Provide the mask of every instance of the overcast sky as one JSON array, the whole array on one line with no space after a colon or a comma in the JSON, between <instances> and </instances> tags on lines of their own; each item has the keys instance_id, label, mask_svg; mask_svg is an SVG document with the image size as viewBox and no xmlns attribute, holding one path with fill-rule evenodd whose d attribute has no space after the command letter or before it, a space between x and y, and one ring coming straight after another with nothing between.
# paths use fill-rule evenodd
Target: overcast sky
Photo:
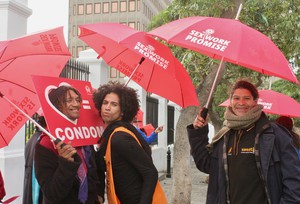
<instances>
[{"instance_id":1,"label":"overcast sky","mask_svg":"<svg viewBox=\"0 0 300 204\"><path fill-rule=\"evenodd\" d=\"M64 31L66 40L67 42L67 36L68 14L68 7L69 1L67 0L28 0L28 7L33 10L32 11L32 15L28 18L27 31L28 34L35 32L42 31L42 30L55 28L60 26L64 26Z\"/></svg>"}]
</instances>

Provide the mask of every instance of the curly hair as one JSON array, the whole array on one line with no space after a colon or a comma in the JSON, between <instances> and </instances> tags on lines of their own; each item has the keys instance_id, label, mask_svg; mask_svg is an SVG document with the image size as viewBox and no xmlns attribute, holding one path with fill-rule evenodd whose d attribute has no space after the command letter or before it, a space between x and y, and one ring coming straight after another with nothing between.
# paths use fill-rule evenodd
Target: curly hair
<instances>
[{"instance_id":1,"label":"curly hair","mask_svg":"<svg viewBox=\"0 0 300 204\"><path fill-rule=\"evenodd\" d=\"M80 100L81 101L82 101L82 97L79 91L73 87L69 86L59 86L59 87L50 91L49 96L50 101L57 109L61 111L63 108L63 104L67 103L66 102L67 95L69 91L73 91L79 96Z\"/></svg>"},{"instance_id":2,"label":"curly hair","mask_svg":"<svg viewBox=\"0 0 300 204\"><path fill-rule=\"evenodd\" d=\"M99 113L100 116L100 114L103 101L107 94L114 93L119 97L120 108L123 115L122 120L126 122L132 122L137 113L139 109L139 101L137 93L137 91L132 88L126 86L125 85L118 82L110 81L106 84L102 85L95 91L93 95L93 99L95 106Z\"/></svg>"},{"instance_id":3,"label":"curly hair","mask_svg":"<svg viewBox=\"0 0 300 204\"><path fill-rule=\"evenodd\" d=\"M230 97L231 99L233 95L233 94L236 89L246 89L251 92L251 94L254 100L257 100L259 98L259 94L257 88L250 82L246 80L240 80L236 82L233 86L231 90Z\"/></svg>"}]
</instances>

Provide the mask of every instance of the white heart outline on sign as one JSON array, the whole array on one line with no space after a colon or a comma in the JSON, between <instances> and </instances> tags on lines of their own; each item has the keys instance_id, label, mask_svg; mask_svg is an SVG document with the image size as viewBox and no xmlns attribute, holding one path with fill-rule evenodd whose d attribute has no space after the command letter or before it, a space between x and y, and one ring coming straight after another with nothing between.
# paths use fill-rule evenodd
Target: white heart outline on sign
<instances>
[{"instance_id":1,"label":"white heart outline on sign","mask_svg":"<svg viewBox=\"0 0 300 204\"><path fill-rule=\"evenodd\" d=\"M49 92L50 90L58 88L59 86L71 86L71 85L65 82L61 82L58 86L58 87L53 85L50 85L46 87L44 94L45 98L47 102L51 107L54 110L60 115L67 120L75 125L77 125L77 118L76 120L72 120L69 118L55 107L51 102L49 98Z\"/></svg>"}]
</instances>

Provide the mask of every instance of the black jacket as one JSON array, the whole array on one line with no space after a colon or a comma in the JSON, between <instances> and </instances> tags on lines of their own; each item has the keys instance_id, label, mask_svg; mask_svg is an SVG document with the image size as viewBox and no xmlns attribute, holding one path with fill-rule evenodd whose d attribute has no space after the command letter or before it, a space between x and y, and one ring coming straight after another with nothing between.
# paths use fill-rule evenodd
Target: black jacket
<instances>
[{"instance_id":1,"label":"black jacket","mask_svg":"<svg viewBox=\"0 0 300 204\"><path fill-rule=\"evenodd\" d=\"M38 143L37 142L35 150L35 162L36 176L42 190L44 199L43 204L80 204L80 201L78 200L79 182L77 175L77 171L81 163L81 158L77 155L75 155L74 162L71 162L59 156L54 152ZM93 150L90 162L91 166L88 170L87 174L88 180L88 199L86 204L94 204L97 199L97 195L104 196L104 192L100 190L105 188L102 185L101 187L102 181L101 184L97 175L96 166L94 157L96 157Z\"/></svg>"},{"instance_id":2,"label":"black jacket","mask_svg":"<svg viewBox=\"0 0 300 204\"><path fill-rule=\"evenodd\" d=\"M264 114L256 123L255 130L258 137L258 146L259 162L262 170L262 174L265 180L265 189L267 190L272 204L300 203L300 161L297 155L296 149L292 146L292 140L288 132L275 124L269 122ZM215 143L211 153L207 150L206 146L208 143L208 126L195 130L191 124L187 128L191 149L191 153L195 161L197 168L201 171L210 174L207 195L207 204L226 204L226 181L223 160L223 149L224 137Z\"/></svg>"}]
</instances>

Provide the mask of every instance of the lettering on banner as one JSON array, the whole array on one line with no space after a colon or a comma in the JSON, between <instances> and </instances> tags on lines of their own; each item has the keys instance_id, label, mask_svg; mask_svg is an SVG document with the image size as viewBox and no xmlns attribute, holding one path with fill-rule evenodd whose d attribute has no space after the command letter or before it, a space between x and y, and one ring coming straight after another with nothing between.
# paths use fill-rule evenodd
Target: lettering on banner
<instances>
[{"instance_id":1,"label":"lettering on banner","mask_svg":"<svg viewBox=\"0 0 300 204\"><path fill-rule=\"evenodd\" d=\"M230 44L231 41L220 38L214 36L212 35L216 32L212 29L208 29L206 30L201 32L199 31L193 30L186 36L185 40L200 45L224 52Z\"/></svg>"},{"instance_id":2,"label":"lettering on banner","mask_svg":"<svg viewBox=\"0 0 300 204\"><path fill-rule=\"evenodd\" d=\"M272 106L272 103L268 102L263 102L262 99L258 99L258 102L256 103L263 105L265 110L271 110Z\"/></svg>"},{"instance_id":3,"label":"lettering on banner","mask_svg":"<svg viewBox=\"0 0 300 204\"><path fill-rule=\"evenodd\" d=\"M43 44L47 52L61 52L62 50L59 40L56 34L43 34L41 35L40 36L40 40L39 42L35 42L32 44L36 45Z\"/></svg>"},{"instance_id":4,"label":"lettering on banner","mask_svg":"<svg viewBox=\"0 0 300 204\"><path fill-rule=\"evenodd\" d=\"M134 69L134 68L130 66L125 62L122 60L120 60L119 63L118 63L116 68L121 72L127 76L130 76L132 72ZM137 70L132 78L134 81L139 82L140 82L144 75L140 72L138 71Z\"/></svg>"},{"instance_id":5,"label":"lettering on banner","mask_svg":"<svg viewBox=\"0 0 300 204\"><path fill-rule=\"evenodd\" d=\"M75 139L83 139L96 138L100 138L104 130L105 129L101 126L99 126L93 127L95 126L91 126L89 127L67 127L63 129L61 128L56 128L55 131L55 136L60 139L63 140L67 139L71 141Z\"/></svg>"},{"instance_id":6,"label":"lettering on banner","mask_svg":"<svg viewBox=\"0 0 300 204\"><path fill-rule=\"evenodd\" d=\"M152 61L156 64L164 69L167 69L169 64L169 61L165 59L159 55L155 52L155 48L153 46L149 45L145 45L140 42L137 42L134 48L134 50L139 50L137 51L145 57Z\"/></svg>"},{"instance_id":7,"label":"lettering on banner","mask_svg":"<svg viewBox=\"0 0 300 204\"><path fill-rule=\"evenodd\" d=\"M9 113L5 120L2 121L2 125L3 124L9 129L12 131L19 126L24 124L25 121L27 121L27 117L22 114L18 109L14 109L13 111ZM26 113L27 113L33 109L36 105L36 104L27 97L24 97L24 99L18 103L15 103Z\"/></svg>"}]
</instances>

